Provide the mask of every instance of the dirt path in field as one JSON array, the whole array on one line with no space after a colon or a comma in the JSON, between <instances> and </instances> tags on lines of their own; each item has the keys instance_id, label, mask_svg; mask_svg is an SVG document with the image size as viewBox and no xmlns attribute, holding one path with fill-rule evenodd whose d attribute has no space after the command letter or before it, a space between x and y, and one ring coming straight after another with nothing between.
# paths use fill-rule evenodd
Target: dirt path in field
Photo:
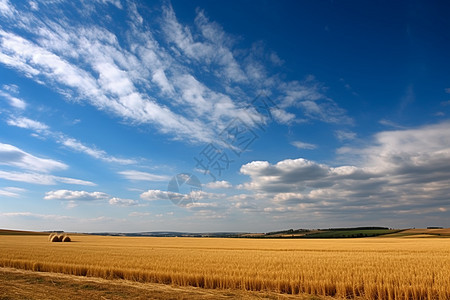
<instances>
[{"instance_id":1,"label":"dirt path in field","mask_svg":"<svg viewBox=\"0 0 450 300\"><path fill-rule=\"evenodd\" d=\"M191 287L182 287L150 283L140 283L123 280L109 280L91 277L85 277L61 274L27 271L8 268L0 268L0 300L15 299L13 300L38 299L69 299L73 300L78 299L97 299L101 300L118 299L233 299L327 299L308 295L302 296L282 295L274 293L262 292L250 292L235 290L213 290Z\"/></svg>"}]
</instances>

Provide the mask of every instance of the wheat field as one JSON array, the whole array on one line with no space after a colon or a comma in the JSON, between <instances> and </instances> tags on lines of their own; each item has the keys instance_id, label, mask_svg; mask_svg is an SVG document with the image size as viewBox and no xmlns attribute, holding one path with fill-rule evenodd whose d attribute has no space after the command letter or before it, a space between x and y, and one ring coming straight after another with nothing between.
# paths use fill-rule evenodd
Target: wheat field
<instances>
[{"instance_id":1,"label":"wheat field","mask_svg":"<svg viewBox=\"0 0 450 300\"><path fill-rule=\"evenodd\" d=\"M239 289L257 291L273 291L281 293L298 294L303 293L341 298L388 299L450 299L450 239L442 238L374 238L311 240L196 238L166 238L73 236L73 243L49 243L46 236L0 236L0 267L11 267L21 269L114 279L124 279L141 282L149 282L218 289Z\"/></svg>"}]
</instances>

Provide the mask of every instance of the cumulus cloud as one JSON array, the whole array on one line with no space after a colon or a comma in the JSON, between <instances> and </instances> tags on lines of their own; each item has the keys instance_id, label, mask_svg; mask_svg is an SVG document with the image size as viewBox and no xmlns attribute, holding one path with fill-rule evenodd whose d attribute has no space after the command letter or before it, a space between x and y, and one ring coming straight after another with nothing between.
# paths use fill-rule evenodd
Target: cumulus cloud
<instances>
[{"instance_id":1,"label":"cumulus cloud","mask_svg":"<svg viewBox=\"0 0 450 300\"><path fill-rule=\"evenodd\" d=\"M81 201L89 201L104 200L108 198L109 196L108 194L100 192L75 191L71 190L54 190L56 191L51 191L47 192L44 198L46 200L65 200L74 201L72 200Z\"/></svg>"},{"instance_id":2,"label":"cumulus cloud","mask_svg":"<svg viewBox=\"0 0 450 300\"><path fill-rule=\"evenodd\" d=\"M71 208L77 206L80 202L103 201L107 201L110 205L117 206L138 206L139 204L138 200L127 199L116 197L112 197L106 193L97 191L91 192L80 190L68 190L63 189L46 192L44 199L47 200L53 200L68 201L68 207Z\"/></svg>"},{"instance_id":3,"label":"cumulus cloud","mask_svg":"<svg viewBox=\"0 0 450 300\"><path fill-rule=\"evenodd\" d=\"M232 187L232 185L227 181L223 180L221 181L216 181L210 182L206 184L205 183L205 187L212 189L227 189Z\"/></svg>"},{"instance_id":4,"label":"cumulus cloud","mask_svg":"<svg viewBox=\"0 0 450 300\"><path fill-rule=\"evenodd\" d=\"M180 197L184 196L178 193L171 192L158 190L148 190L140 195L140 198L144 200L151 201L161 200L165 200L169 199L169 195L175 197Z\"/></svg>"},{"instance_id":5,"label":"cumulus cloud","mask_svg":"<svg viewBox=\"0 0 450 300\"><path fill-rule=\"evenodd\" d=\"M239 187L264 195L259 200L259 206L266 206L266 211L305 211L321 213L340 213L350 215L356 212L363 213L373 212L386 213L398 213L426 208L434 212L446 212L439 208L449 207L450 179L450 124L447 122L413 129L380 132L374 136L373 144L364 148L348 149L346 155L356 155L360 157L358 165L330 166L301 158L284 160L274 164L264 161L255 161L241 166L241 173L250 176L251 180ZM240 202L249 199L234 199Z\"/></svg>"},{"instance_id":6,"label":"cumulus cloud","mask_svg":"<svg viewBox=\"0 0 450 300\"><path fill-rule=\"evenodd\" d=\"M192 209L203 208L209 207L210 208L219 206L216 204L212 204L218 201L227 198L225 194L210 193L200 190L195 190L185 194L176 192L156 190L148 190L140 195L141 199L149 201L164 200L170 200L174 203L180 206Z\"/></svg>"},{"instance_id":7,"label":"cumulus cloud","mask_svg":"<svg viewBox=\"0 0 450 300\"><path fill-rule=\"evenodd\" d=\"M139 204L139 202L135 200L130 199L126 199L114 197L110 199L109 202L110 205L121 206L135 206Z\"/></svg>"}]
</instances>

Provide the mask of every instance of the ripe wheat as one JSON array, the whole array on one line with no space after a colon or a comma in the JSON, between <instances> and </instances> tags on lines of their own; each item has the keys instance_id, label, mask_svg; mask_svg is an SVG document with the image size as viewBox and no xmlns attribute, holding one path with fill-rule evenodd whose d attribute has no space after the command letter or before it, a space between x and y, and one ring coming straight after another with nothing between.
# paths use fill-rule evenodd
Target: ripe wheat
<instances>
[{"instance_id":1,"label":"ripe wheat","mask_svg":"<svg viewBox=\"0 0 450 300\"><path fill-rule=\"evenodd\" d=\"M363 297L367 299L450 299L450 239L390 238L373 238L334 240L270 240L191 238L143 238L79 236L75 237L76 243L49 243L41 236L0 236L0 266L111 279L117 278L145 282L185 285L208 288L239 289L258 291L265 290L296 294L305 293L343 298Z\"/></svg>"}]
</instances>

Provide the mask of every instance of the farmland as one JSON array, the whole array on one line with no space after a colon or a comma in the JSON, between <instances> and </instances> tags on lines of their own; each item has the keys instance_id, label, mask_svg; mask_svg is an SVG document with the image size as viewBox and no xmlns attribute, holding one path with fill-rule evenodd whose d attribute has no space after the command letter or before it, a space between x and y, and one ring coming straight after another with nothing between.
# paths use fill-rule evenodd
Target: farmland
<instances>
[{"instance_id":1,"label":"farmland","mask_svg":"<svg viewBox=\"0 0 450 300\"><path fill-rule=\"evenodd\" d=\"M225 289L272 292L286 294L309 294L323 296L374 299L450 299L450 278L447 273L450 268L450 238L424 238L420 236L382 238L336 239L241 239L215 238L158 238L136 237L73 236L73 243L49 243L46 236L6 235L0 237L0 266L28 270L109 279L128 280L141 283L154 283L196 287L221 290Z\"/></svg>"}]
</instances>

